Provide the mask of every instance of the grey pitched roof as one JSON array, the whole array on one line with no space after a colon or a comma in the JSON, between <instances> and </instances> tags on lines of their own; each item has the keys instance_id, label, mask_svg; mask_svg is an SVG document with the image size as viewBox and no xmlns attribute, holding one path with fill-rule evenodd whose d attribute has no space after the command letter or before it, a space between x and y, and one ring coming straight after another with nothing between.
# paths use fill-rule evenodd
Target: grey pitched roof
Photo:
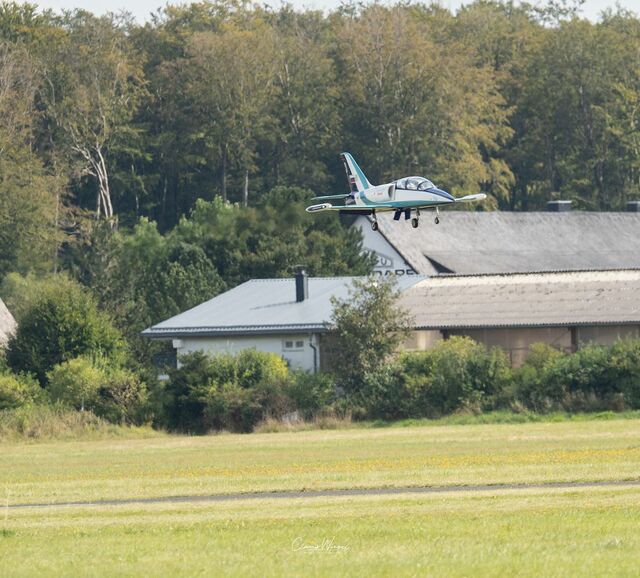
<instances>
[{"instance_id":1,"label":"grey pitched roof","mask_svg":"<svg viewBox=\"0 0 640 578\"><path fill-rule=\"evenodd\" d=\"M442 211L439 225L434 225L431 213L423 211L420 227L414 230L407 221L394 222L392 213L383 213L378 216L380 233L390 242L419 275L450 272L461 274L640 268L640 213L566 212L562 213L540 212L484 212Z\"/></svg>"},{"instance_id":2,"label":"grey pitched roof","mask_svg":"<svg viewBox=\"0 0 640 578\"><path fill-rule=\"evenodd\" d=\"M334 278L309 278L309 298L302 302L295 302L295 280L291 278L283 279L261 279L248 281L212 299L143 331L142 335L150 337L172 337L247 334L289 333L326 331L332 312L331 297L346 298L354 277ZM420 281L421 276L398 278L400 290Z\"/></svg>"},{"instance_id":3,"label":"grey pitched roof","mask_svg":"<svg viewBox=\"0 0 640 578\"><path fill-rule=\"evenodd\" d=\"M426 279L404 291L400 299L401 305L413 312L415 328L434 329L594 325L613 324L640 324L640 270L623 270L619 271L605 271L469 276L443 276Z\"/></svg>"},{"instance_id":4,"label":"grey pitched roof","mask_svg":"<svg viewBox=\"0 0 640 578\"><path fill-rule=\"evenodd\" d=\"M0 300L0 347L6 346L9 338L15 332L16 326L15 320L1 299Z\"/></svg>"}]
</instances>

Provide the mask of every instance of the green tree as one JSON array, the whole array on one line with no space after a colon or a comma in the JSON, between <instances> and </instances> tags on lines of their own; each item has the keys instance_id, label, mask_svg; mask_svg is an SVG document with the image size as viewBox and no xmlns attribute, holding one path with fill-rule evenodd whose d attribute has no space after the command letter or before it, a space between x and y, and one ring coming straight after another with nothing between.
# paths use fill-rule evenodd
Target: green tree
<instances>
[{"instance_id":1,"label":"green tree","mask_svg":"<svg viewBox=\"0 0 640 578\"><path fill-rule=\"evenodd\" d=\"M629 192L638 190L633 171L634 155L629 147L637 131L627 112L634 99L628 97L637 87L638 54L634 48L640 29L637 20L618 16L596 24L576 19L565 21L555 28L540 31L540 42L531 52L521 71L521 87L514 97L516 111L513 120L517 132L514 147L506 154L518 177L522 207L526 209L539 206L552 196L558 195L576 200L580 207L603 210L621 207Z\"/></svg>"},{"instance_id":2,"label":"green tree","mask_svg":"<svg viewBox=\"0 0 640 578\"><path fill-rule=\"evenodd\" d=\"M37 272L53 270L60 236L57 226L58 200L62 183L48 172L42 162L33 151L34 123L38 82L34 60L23 47L0 42L0 155L0 280L8 271Z\"/></svg>"},{"instance_id":3,"label":"green tree","mask_svg":"<svg viewBox=\"0 0 640 578\"><path fill-rule=\"evenodd\" d=\"M206 32L194 34L187 44L187 58L182 65L187 69L188 87L198 121L198 132L194 136L208 152L206 158L219 167L220 189L223 200L227 199L227 181L230 168L235 168L242 184L241 202L248 205L249 175L256 170L256 143L270 124L269 107L273 95L274 63L275 58L273 33L255 17L250 29L243 29L232 23L225 23L216 33Z\"/></svg>"},{"instance_id":4,"label":"green tree","mask_svg":"<svg viewBox=\"0 0 640 578\"><path fill-rule=\"evenodd\" d=\"M447 189L457 192L476 192L483 190L498 196L504 188L501 182L494 188L494 182L509 177L509 168L494 154L511 133L507 123L508 110L490 70L475 66L468 53L445 37L428 11L396 5L390 8L374 5L364 9L357 17L346 18L339 34L341 61L339 65L344 81L343 104L353 146L363 153L363 162L372 167L372 179L379 182L400 175L424 172Z\"/></svg>"},{"instance_id":5,"label":"green tree","mask_svg":"<svg viewBox=\"0 0 640 578\"><path fill-rule=\"evenodd\" d=\"M52 126L50 137L57 147L60 156L65 154L77 161L72 168L79 179L87 176L95 181L95 215L111 219L116 213L113 200L109 159L112 149L125 146L137 130L131 121L145 93L144 82L138 58L128 45L125 29L111 16L97 18L82 10L65 14L63 25L66 33L62 40L50 46L45 65L46 80L42 94Z\"/></svg>"},{"instance_id":6,"label":"green tree","mask_svg":"<svg viewBox=\"0 0 640 578\"><path fill-rule=\"evenodd\" d=\"M14 370L33 373L43 385L46 381L46 374L57 364L79 356L103 356L115 359L123 359L123 343L121 335L114 327L108 315L99 310L94 299L87 291L76 285L65 284L58 287L50 288L37 299L32 306L22 317L15 335L9 341L7 355L8 363Z\"/></svg>"},{"instance_id":7,"label":"green tree","mask_svg":"<svg viewBox=\"0 0 640 578\"><path fill-rule=\"evenodd\" d=\"M385 278L372 276L355 280L346 299L332 298L333 311L331 320L333 337L331 362L333 371L338 381L349 395L358 393L367 377L380 371L396 351L407 335L411 327L411 316L396 303L399 295L395 279L391 277Z\"/></svg>"},{"instance_id":8,"label":"green tree","mask_svg":"<svg viewBox=\"0 0 640 578\"><path fill-rule=\"evenodd\" d=\"M27 376L22 375L18 376L4 371L0 371L0 411L7 409L13 409L25 405L45 401L46 395L36 380Z\"/></svg>"},{"instance_id":9,"label":"green tree","mask_svg":"<svg viewBox=\"0 0 640 578\"><path fill-rule=\"evenodd\" d=\"M333 163L339 152L336 143L342 141L341 118L338 101L340 87L336 78L335 64L331 56L332 43L328 39L328 24L318 12L298 13L286 6L272 17L276 49L274 77L275 92L270 113L276 122L270 129L276 136L267 143L266 158L274 160L263 164L262 169L274 184L281 185L294 185L317 190L331 183L328 165Z\"/></svg>"}]
</instances>

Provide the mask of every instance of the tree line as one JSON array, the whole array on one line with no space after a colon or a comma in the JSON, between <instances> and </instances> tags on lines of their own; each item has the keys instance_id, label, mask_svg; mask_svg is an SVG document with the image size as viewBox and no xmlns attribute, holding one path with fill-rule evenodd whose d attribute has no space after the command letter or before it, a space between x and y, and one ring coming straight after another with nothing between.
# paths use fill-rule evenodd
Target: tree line
<instances>
[{"instance_id":1,"label":"tree line","mask_svg":"<svg viewBox=\"0 0 640 578\"><path fill-rule=\"evenodd\" d=\"M31 4L3 3L0 7L0 219L1 271L14 270L17 263L54 268L67 245L81 238L87 217L132 226L143 216L156 222L162 234L174 228L199 200L223 199L254 207L275 186L299 186L323 194L345 190L337 154L344 149L353 152L374 182L410 173L423 173L455 194L485 192L491 197L487 207L515 210L540 209L549 198L570 198L583 209L616 210L639 193L640 166L638 17L621 9L606 12L597 24L580 18L575 3L553 2L542 8L523 3L479 0L454 13L435 5L399 3L393 6L348 4L327 14L284 6L274 10L238 0L225 0L166 7L141 26L125 14L98 17L79 9L56 15Z\"/></svg>"},{"instance_id":2,"label":"tree line","mask_svg":"<svg viewBox=\"0 0 640 578\"><path fill-rule=\"evenodd\" d=\"M580 209L618 210L640 193L640 134L638 123L640 84L640 19L621 9L606 12L598 24L579 18L578 4L566 0L545 5L479 0L456 12L427 4L346 4L328 14L285 6L273 9L237 0L222 0L164 7L144 25L123 14L98 17L81 9L56 14L27 3L0 3L0 295L20 319L26 296L49 284L61 284L60 273L89 290L100 309L109 313L138 359L147 359L152 347L137 336L140 330L253 277L282 277L302 263L312 275L365 275L373 268L372 255L363 254L360 234L334 215L307 215L303 209L310 196L347 190L338 152L351 150L373 182L421 172L455 194L486 192L485 209L529 210L541 208L550 197L572 198Z\"/></svg>"},{"instance_id":3,"label":"tree line","mask_svg":"<svg viewBox=\"0 0 640 578\"><path fill-rule=\"evenodd\" d=\"M281 355L248 349L236 355L228 353L211 356L199 351L182 356L180 366L168 369L168 381L159 381L154 372L140 366L124 338L88 291L61 277L58 283L40 284L36 293L26 295L26 303L17 332L10 340L6 358L0 358L0 438L32 431L34 422L47 429L61 430L77 411L81 422L96 425L95 419L124 424L150 423L159 428L188 433L205 433L216 430L251 432L257 428L306 427L305 422L315 422L317 427L349 420L394 420L412 418L436 418L456 413L478 414L499 411L521 414L525 418L533 414L639 410L640 406L640 340L620 340L610 346L587 345L569 354L542 343L532 345L524 365L512 368L504 351L497 347L489 348L464 336L440 341L427 351L399 351L399 347L410 331L410 314L397 304L398 291L394 281L373 276L353 281L348 297L332 299L333 313L331 323L335 348L328 371L316 374L290 370Z\"/></svg>"}]
</instances>

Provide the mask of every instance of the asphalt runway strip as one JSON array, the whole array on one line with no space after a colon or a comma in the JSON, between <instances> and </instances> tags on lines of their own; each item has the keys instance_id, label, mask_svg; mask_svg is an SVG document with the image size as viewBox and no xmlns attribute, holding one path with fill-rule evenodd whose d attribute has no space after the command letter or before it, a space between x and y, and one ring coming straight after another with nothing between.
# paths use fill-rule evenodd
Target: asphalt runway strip
<instances>
[{"instance_id":1,"label":"asphalt runway strip","mask_svg":"<svg viewBox=\"0 0 640 578\"><path fill-rule=\"evenodd\" d=\"M86 501L21 504L0 504L0 511L4 509L41 509L65 507L94 507L145 504L159 504L221 502L262 499L287 499L352 496L375 496L413 494L430 494L476 492L499 492L515 490L558 489L640 486L640 479L635 480L626 480L571 482L556 482L533 484L522 483L498 484L406 487L366 488L354 488L294 491L254 492L188 496L175 496Z\"/></svg>"}]
</instances>

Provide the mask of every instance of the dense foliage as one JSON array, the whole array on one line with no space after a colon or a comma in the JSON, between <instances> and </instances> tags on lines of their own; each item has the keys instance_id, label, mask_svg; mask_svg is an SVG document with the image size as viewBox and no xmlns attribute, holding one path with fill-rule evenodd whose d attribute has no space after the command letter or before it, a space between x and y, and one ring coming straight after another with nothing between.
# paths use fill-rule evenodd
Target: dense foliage
<instances>
[{"instance_id":1,"label":"dense foliage","mask_svg":"<svg viewBox=\"0 0 640 578\"><path fill-rule=\"evenodd\" d=\"M480 413L497 410L508 410L517 412L590 411L640 409L640 341L619 341L610 347L588 346L574 353L566 354L544 344L535 344L528 359L521 368L512 369L504 352L498 348L488 349L466 337L455 337L441 342L426 352L404 352L367 373L357 391L343 391L341 375L289 372L279 356L250 350L237 357L222 354L210 358L199 352L183 357L181 368L171 371L170 380L162 394L166 425L172 429L196 433L219 429L248 432L265 419L308 420L327 415L341 416L350 415L354 418L392 420L408 418L436 418L458 412Z\"/></svg>"},{"instance_id":2,"label":"dense foliage","mask_svg":"<svg viewBox=\"0 0 640 578\"><path fill-rule=\"evenodd\" d=\"M552 408L638 407L638 344L624 341L608 349L589 347L569 356L538 345L523 368L511 371L501 353L461 339L443 342L430 352L393 356L407 321L393 306L393 289L384 283L373 286L371 301L358 291L336 307L336 376L291 374L278 361L253 352L236 358L188 358L166 387L155 387L150 358L163 347L140 338L139 331L254 277L288 277L299 264L312 275L368 275L374 258L362 252L362 236L334 214L309 215L302 210L312 195L346 191L337 153L350 149L373 182L421 172L455 194L485 192L490 197L481 209L534 210L556 197L572 199L580 209L618 210L640 194L640 51L640 19L621 9L606 12L596 24L580 18L576 3L549 1L547 5L479 0L457 11L421 4L347 4L327 14L283 6L276 9L230 0L164 7L148 24L138 25L125 15L96 16L79 9L58 15L29 4L0 2L0 294L20 324L0 368L0 410L50 403L92 412L116 422L151 420L174 429L199 432L219 428L247 431L265 417L340 412L387 419L506 407L546 411Z\"/></svg>"},{"instance_id":3,"label":"dense foliage","mask_svg":"<svg viewBox=\"0 0 640 578\"><path fill-rule=\"evenodd\" d=\"M55 365L81 355L102 356L118 361L122 359L124 345L121 335L104 312L99 311L94 299L86 290L72 283L66 283L58 287L51 287L42 294L20 320L16 334L10 340L7 353L7 362L16 371L34 374L42 384L46 384L46 375Z\"/></svg>"},{"instance_id":4,"label":"dense foliage","mask_svg":"<svg viewBox=\"0 0 640 578\"><path fill-rule=\"evenodd\" d=\"M337 153L352 150L373 182L413 173L425 173L452 193L489 193L488 207L533 210L552 197L572 198L583 208L618 209L640 192L638 39L640 20L622 9L606 12L597 24L580 18L576 3L550 2L546 5L480 0L453 12L434 5L400 3L392 6L347 4L329 14L283 6L277 10L229 0L166 7L144 26L122 16L95 16L81 9L56 15L32 5L7 2L0 4L0 228L0 277L9 272L40 272L76 264L78 247L97 244L88 216L133 227L143 216L156 223L161 234L173 229L195 208L197 200L226 199L253 207L273 206L266 193L278 186L301 186L319 194L346 189ZM263 234L286 247L310 227L299 219L270 223L274 214L235 211L258 246ZM313 231L333 233L339 226L336 218L326 218ZM188 258L207 265L190 248ZM316 254L312 245L303 256Z\"/></svg>"},{"instance_id":5,"label":"dense foliage","mask_svg":"<svg viewBox=\"0 0 640 578\"><path fill-rule=\"evenodd\" d=\"M243 432L251 431L255 425L269 415L280 417L285 412L288 401L283 391L290 374L286 364L279 356L254 350L246 350L235 356L226 354L209 357L199 351L182 357L181 368L170 371L170 379L163 396L163 409L167 427L174 430L200 433L215 429L224 429Z\"/></svg>"}]
</instances>

